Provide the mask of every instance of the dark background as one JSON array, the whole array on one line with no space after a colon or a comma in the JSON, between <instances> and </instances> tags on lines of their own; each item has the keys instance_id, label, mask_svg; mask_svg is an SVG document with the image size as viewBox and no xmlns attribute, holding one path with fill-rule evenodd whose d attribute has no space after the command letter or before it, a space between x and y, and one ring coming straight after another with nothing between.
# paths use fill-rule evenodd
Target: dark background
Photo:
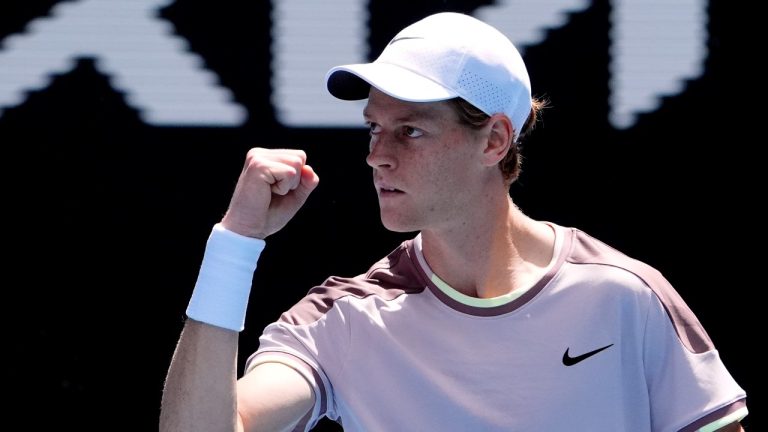
<instances>
[{"instance_id":1,"label":"dark background","mask_svg":"<svg viewBox=\"0 0 768 432\"><path fill-rule=\"evenodd\" d=\"M242 127L157 127L144 124L89 59L81 59L74 71L54 78L50 87L30 93L24 103L0 113L0 141L3 150L5 243L3 323L10 340L3 350L7 411L34 429L101 430L156 430L163 382L210 229L226 209L246 151L252 146L304 148L322 182L289 227L270 238L260 261L241 345L241 369L247 354L256 349L259 332L310 288L331 274L358 275L409 235L389 233L380 224L369 169L364 162L368 139L363 129L301 129L280 126L269 100L270 2L178 0L162 12L251 114ZM616 130L608 123L608 0L598 0L525 54L536 95L551 100L542 123L525 146L524 174L511 191L516 202L530 216L580 228L663 271L706 327L728 369L748 394L747 430L759 430L764 393L755 383L753 339L760 333L756 311L761 230L750 225L764 193L758 192L755 139L745 139L759 130L740 105L757 84L742 78L734 51L744 45L725 0L710 0L705 73L627 130ZM432 12L443 10L471 12L481 2L437 1L371 1L371 52L377 54L398 29ZM23 30L29 20L46 15L56 0L3 0L0 4L0 39Z\"/></svg>"}]
</instances>

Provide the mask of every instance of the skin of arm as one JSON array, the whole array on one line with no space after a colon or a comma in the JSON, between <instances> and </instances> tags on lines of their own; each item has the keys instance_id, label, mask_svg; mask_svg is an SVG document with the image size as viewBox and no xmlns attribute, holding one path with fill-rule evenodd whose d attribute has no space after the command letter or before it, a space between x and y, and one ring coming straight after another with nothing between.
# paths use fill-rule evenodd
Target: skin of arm
<instances>
[{"instance_id":1,"label":"skin of arm","mask_svg":"<svg viewBox=\"0 0 768 432\"><path fill-rule=\"evenodd\" d=\"M313 389L300 373L286 365L275 363L263 363L237 381L238 332L187 319L178 342L167 374L162 397L159 427L160 432L269 431L291 430L314 405ZM302 206L320 180L306 161L306 153L296 150L255 148L249 150L228 209L221 223L224 228L241 235L263 239L283 228Z\"/></svg>"},{"instance_id":2,"label":"skin of arm","mask_svg":"<svg viewBox=\"0 0 768 432\"><path fill-rule=\"evenodd\" d=\"M296 370L279 363L265 363L257 366L236 383L237 333L188 319L185 325L170 366L163 395L160 423L160 431L166 432L175 431L278 431L291 430L295 425L314 405L314 397L310 385Z\"/></svg>"},{"instance_id":3,"label":"skin of arm","mask_svg":"<svg viewBox=\"0 0 768 432\"><path fill-rule=\"evenodd\" d=\"M241 423L244 431L253 432L260 431L291 431L299 421L314 407L314 397L312 388L302 375L290 367L280 363L264 363L257 366L251 371L240 379L237 384L237 400Z\"/></svg>"},{"instance_id":4,"label":"skin of arm","mask_svg":"<svg viewBox=\"0 0 768 432\"><path fill-rule=\"evenodd\" d=\"M744 432L744 430L739 421L731 424L719 429L718 432Z\"/></svg>"},{"instance_id":5,"label":"skin of arm","mask_svg":"<svg viewBox=\"0 0 768 432\"><path fill-rule=\"evenodd\" d=\"M166 380L161 404L160 431L164 432L179 431L236 431L237 420L235 394L237 348L238 334L232 331L187 319L173 356Z\"/></svg>"}]
</instances>

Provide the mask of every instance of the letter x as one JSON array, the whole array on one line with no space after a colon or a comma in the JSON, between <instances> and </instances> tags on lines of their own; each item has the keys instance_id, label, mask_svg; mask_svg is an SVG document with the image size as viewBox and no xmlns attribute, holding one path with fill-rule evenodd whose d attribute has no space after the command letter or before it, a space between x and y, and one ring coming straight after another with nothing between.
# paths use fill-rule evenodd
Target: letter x
<instances>
[{"instance_id":1,"label":"letter x","mask_svg":"<svg viewBox=\"0 0 768 432\"><path fill-rule=\"evenodd\" d=\"M243 123L247 115L246 109L234 102L230 90L218 84L218 77L203 66L203 59L189 50L186 40L176 34L172 24L158 17L158 10L174 0L81 0L58 3L53 9L49 17L41 17L29 23L25 32L7 37L0 52L0 116L3 109L23 103L28 92L46 87L54 74L64 74L72 70L80 58L93 58L97 70L110 77L113 88L123 92L127 103L138 111L142 119L149 124L178 126L193 125L237 126Z\"/></svg>"}]
</instances>

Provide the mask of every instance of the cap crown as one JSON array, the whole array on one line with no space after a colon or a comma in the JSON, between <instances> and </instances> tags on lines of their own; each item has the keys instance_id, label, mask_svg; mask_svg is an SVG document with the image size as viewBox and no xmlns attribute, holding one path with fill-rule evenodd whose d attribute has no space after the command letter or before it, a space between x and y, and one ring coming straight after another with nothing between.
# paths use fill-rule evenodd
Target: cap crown
<instances>
[{"instance_id":1,"label":"cap crown","mask_svg":"<svg viewBox=\"0 0 768 432\"><path fill-rule=\"evenodd\" d=\"M522 57L509 39L495 28L470 16L456 13L439 13L423 19L405 28L395 36L375 62L395 65L430 79L471 103L487 114L504 113L508 115L519 132L531 110L531 84Z\"/></svg>"},{"instance_id":2,"label":"cap crown","mask_svg":"<svg viewBox=\"0 0 768 432\"><path fill-rule=\"evenodd\" d=\"M437 101L461 97L490 116L501 112L510 118L517 138L530 113L532 103L530 80L522 57L511 41L497 29L469 15L450 12L442 12L424 18L403 29L392 39L378 58L373 63L344 65L332 68L326 76L328 89L337 98L350 100L366 98L370 84L392 97L407 101L424 102Z\"/></svg>"}]
</instances>

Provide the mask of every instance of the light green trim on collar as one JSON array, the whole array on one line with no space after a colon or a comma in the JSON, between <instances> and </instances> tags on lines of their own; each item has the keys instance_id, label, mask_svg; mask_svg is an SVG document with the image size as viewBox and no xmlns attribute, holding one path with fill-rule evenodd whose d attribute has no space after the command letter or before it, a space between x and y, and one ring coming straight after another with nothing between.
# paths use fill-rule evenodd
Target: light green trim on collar
<instances>
[{"instance_id":1,"label":"light green trim on collar","mask_svg":"<svg viewBox=\"0 0 768 432\"><path fill-rule=\"evenodd\" d=\"M420 265L433 284L445 294L457 302L470 306L480 308L491 308L507 304L517 299L528 291L532 286L517 290L497 297L489 298L479 298L466 295L453 288L447 283L441 279L432 271L423 255L421 232L414 238L414 243L417 260ZM548 272L557 260L562 244L562 236L554 225L549 224L555 232L555 241L553 258L547 268Z\"/></svg>"},{"instance_id":2,"label":"light green trim on collar","mask_svg":"<svg viewBox=\"0 0 768 432\"><path fill-rule=\"evenodd\" d=\"M456 301L471 306L481 308L489 308L503 305L511 302L523 295L530 287L519 290L515 290L510 293L501 296L490 298L478 298L466 295L454 289L432 272L431 277L431 281L444 293Z\"/></svg>"}]
</instances>

